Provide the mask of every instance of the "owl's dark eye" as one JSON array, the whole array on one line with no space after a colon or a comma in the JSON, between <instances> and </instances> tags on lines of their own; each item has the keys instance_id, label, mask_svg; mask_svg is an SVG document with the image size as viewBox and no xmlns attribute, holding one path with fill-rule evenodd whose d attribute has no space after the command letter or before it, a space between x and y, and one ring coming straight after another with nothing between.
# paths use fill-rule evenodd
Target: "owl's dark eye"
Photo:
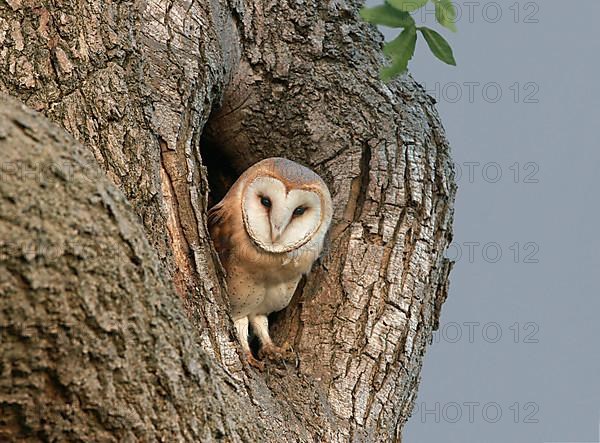
<instances>
[{"instance_id":1,"label":"owl's dark eye","mask_svg":"<svg viewBox=\"0 0 600 443\"><path fill-rule=\"evenodd\" d=\"M306 210L306 208L301 206L300 206L296 208L295 209L293 212L293 216L301 216Z\"/></svg>"},{"instance_id":2,"label":"owl's dark eye","mask_svg":"<svg viewBox=\"0 0 600 443\"><path fill-rule=\"evenodd\" d=\"M267 197L263 197L265 196L261 197L261 201L260 199L262 205L267 208L270 208L272 204L270 199Z\"/></svg>"}]
</instances>

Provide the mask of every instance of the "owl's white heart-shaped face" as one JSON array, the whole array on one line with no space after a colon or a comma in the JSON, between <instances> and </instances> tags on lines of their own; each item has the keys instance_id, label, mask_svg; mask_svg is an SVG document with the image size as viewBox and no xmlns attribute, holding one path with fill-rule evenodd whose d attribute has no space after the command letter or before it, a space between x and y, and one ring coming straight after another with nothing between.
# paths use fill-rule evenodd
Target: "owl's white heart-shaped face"
<instances>
[{"instance_id":1,"label":"owl's white heart-shaped face","mask_svg":"<svg viewBox=\"0 0 600 443\"><path fill-rule=\"evenodd\" d=\"M242 208L244 224L248 234L256 245L267 252L280 253L289 252L306 244L316 233L323 222L322 206L323 204L321 196L316 191L300 189L287 189L283 182L273 177L263 176L254 179L246 188L243 197Z\"/></svg>"}]
</instances>

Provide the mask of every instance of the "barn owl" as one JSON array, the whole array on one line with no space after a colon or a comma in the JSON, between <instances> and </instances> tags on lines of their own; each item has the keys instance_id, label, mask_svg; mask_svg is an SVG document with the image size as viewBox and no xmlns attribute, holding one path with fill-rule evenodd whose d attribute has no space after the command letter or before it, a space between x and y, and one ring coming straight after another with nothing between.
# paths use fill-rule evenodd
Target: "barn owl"
<instances>
[{"instance_id":1,"label":"barn owl","mask_svg":"<svg viewBox=\"0 0 600 443\"><path fill-rule=\"evenodd\" d=\"M267 317L270 313L281 310L288 305L303 274L309 273L314 262L320 255L332 217L332 202L329 190L323 180L311 170L295 162L282 158L269 158L255 164L243 173L220 202L210 209L208 216L208 225L213 242L225 269L232 316L239 341L250 364L262 368L262 363L254 358L251 352L248 339L249 324L260 343L259 357L278 359L284 355L285 350L275 345L270 338Z\"/></svg>"}]
</instances>

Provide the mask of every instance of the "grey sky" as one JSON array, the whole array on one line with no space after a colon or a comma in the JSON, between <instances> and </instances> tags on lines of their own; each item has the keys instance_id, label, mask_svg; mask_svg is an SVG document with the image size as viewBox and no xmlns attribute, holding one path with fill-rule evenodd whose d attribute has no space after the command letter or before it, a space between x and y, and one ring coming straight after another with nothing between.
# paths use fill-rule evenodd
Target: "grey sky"
<instances>
[{"instance_id":1,"label":"grey sky","mask_svg":"<svg viewBox=\"0 0 600 443\"><path fill-rule=\"evenodd\" d=\"M600 442L600 321L600 258L598 190L600 154L598 139L600 96L600 2L593 0L564 1L548 0L533 2L457 2L462 11L457 35L439 28L431 15L416 14L416 20L442 32L454 49L458 67L450 67L434 59L421 38L409 70L436 98L459 171L459 190L456 205L454 246L448 254L458 259L451 280L451 292L442 312L441 331L427 353L416 410L405 431L405 443L526 442Z\"/></svg>"}]
</instances>

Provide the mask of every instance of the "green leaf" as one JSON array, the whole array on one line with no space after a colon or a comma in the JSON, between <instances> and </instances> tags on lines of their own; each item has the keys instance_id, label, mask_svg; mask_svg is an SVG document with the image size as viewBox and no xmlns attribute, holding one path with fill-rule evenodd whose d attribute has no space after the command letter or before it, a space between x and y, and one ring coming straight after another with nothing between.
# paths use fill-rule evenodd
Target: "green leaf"
<instances>
[{"instance_id":1,"label":"green leaf","mask_svg":"<svg viewBox=\"0 0 600 443\"><path fill-rule=\"evenodd\" d=\"M392 59L392 64L381 71L381 78L386 82L398 75L406 71L409 61L414 55L417 37L416 28L414 27L410 27L405 29L392 41L385 44L384 49L385 54Z\"/></svg>"},{"instance_id":2,"label":"green leaf","mask_svg":"<svg viewBox=\"0 0 600 443\"><path fill-rule=\"evenodd\" d=\"M363 19L369 23L395 28L403 28L413 26L415 26L415 22L408 12L400 11L386 4L370 8L363 7L360 11L360 14Z\"/></svg>"},{"instance_id":3,"label":"green leaf","mask_svg":"<svg viewBox=\"0 0 600 443\"><path fill-rule=\"evenodd\" d=\"M407 70L407 62L400 60L398 60L391 65L387 67L382 68L380 75L381 80L386 83Z\"/></svg>"},{"instance_id":4,"label":"green leaf","mask_svg":"<svg viewBox=\"0 0 600 443\"><path fill-rule=\"evenodd\" d=\"M435 13L437 21L443 26L449 29L455 33L457 29L455 24L456 22L456 10L451 1L452 0L436 0L435 5Z\"/></svg>"},{"instance_id":5,"label":"green leaf","mask_svg":"<svg viewBox=\"0 0 600 443\"><path fill-rule=\"evenodd\" d=\"M438 33L430 28L425 27L421 27L417 29L419 29L424 37L429 47L435 56L444 62L450 65L456 66L456 62L454 58L452 50L450 46L446 40Z\"/></svg>"},{"instance_id":6,"label":"green leaf","mask_svg":"<svg viewBox=\"0 0 600 443\"><path fill-rule=\"evenodd\" d=\"M400 11L411 12L415 11L419 9L425 5L429 0L386 0L386 2L394 8Z\"/></svg>"},{"instance_id":7,"label":"green leaf","mask_svg":"<svg viewBox=\"0 0 600 443\"><path fill-rule=\"evenodd\" d=\"M415 26L405 29L393 40L384 45L383 52L392 59L403 58L411 59L414 54L416 43L417 35Z\"/></svg>"}]
</instances>

